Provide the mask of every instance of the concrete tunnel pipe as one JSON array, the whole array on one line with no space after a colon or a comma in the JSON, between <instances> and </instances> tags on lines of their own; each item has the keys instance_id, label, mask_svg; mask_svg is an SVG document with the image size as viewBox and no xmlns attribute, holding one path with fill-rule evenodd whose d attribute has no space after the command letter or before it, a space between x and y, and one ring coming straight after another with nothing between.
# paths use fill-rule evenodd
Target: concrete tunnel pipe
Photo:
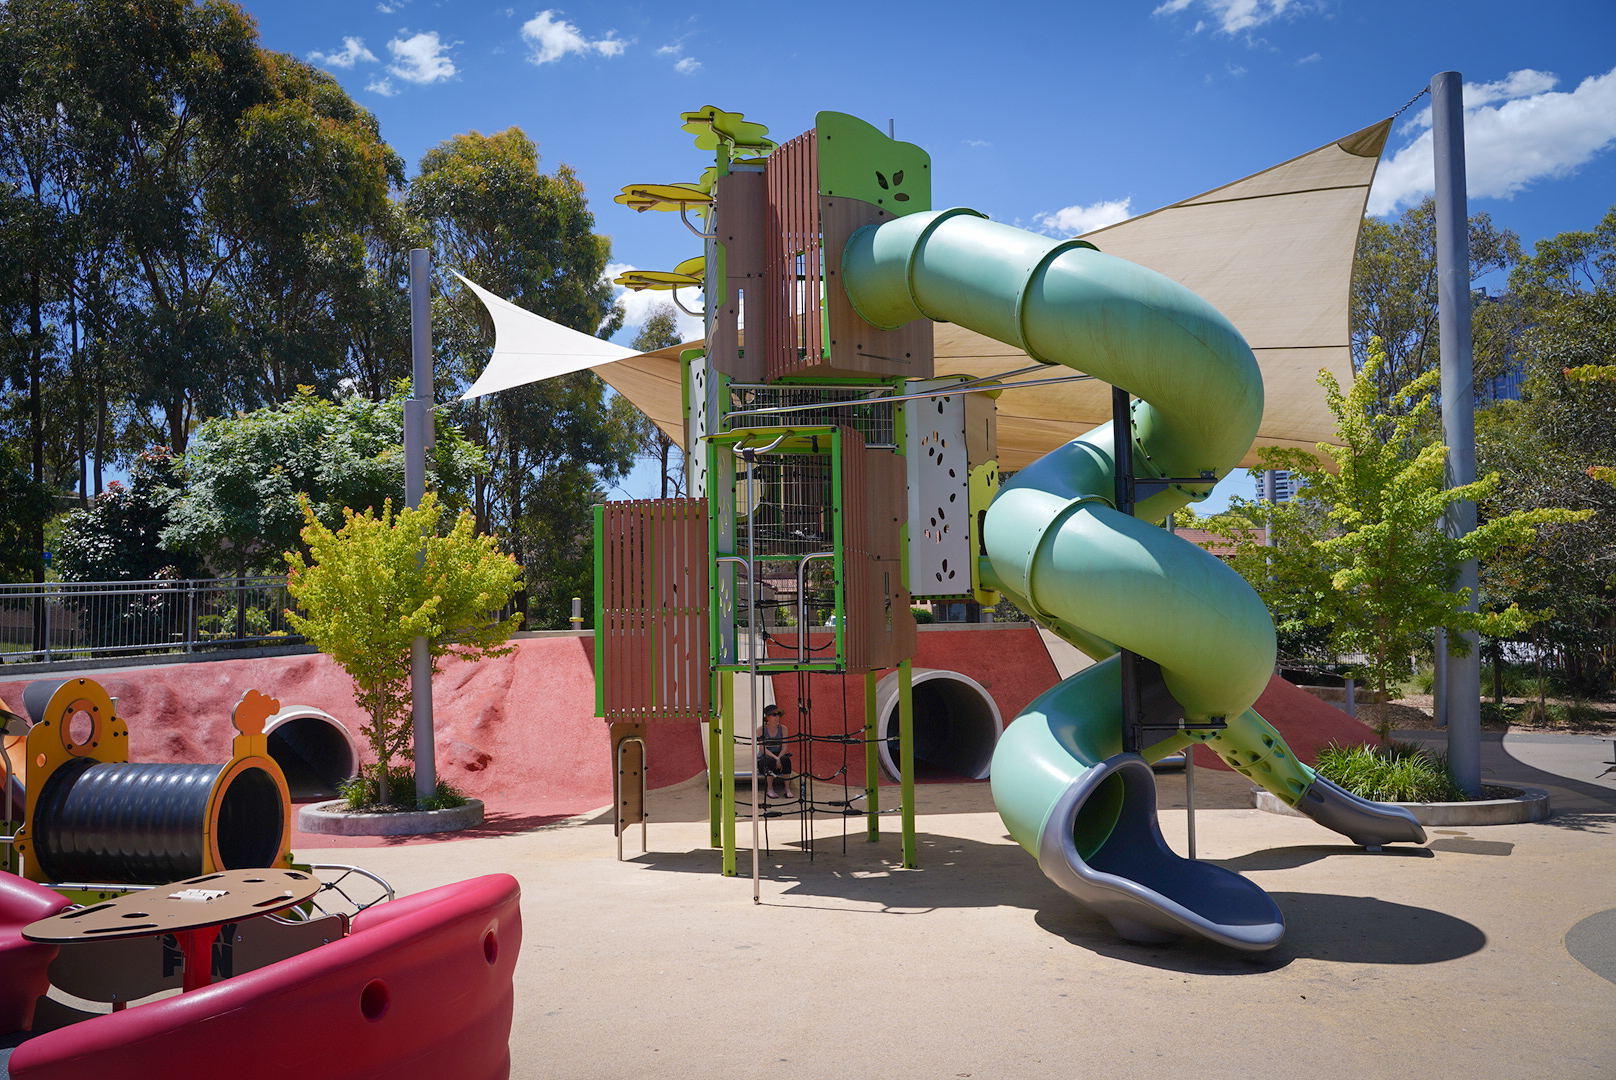
<instances>
[{"instance_id":1,"label":"concrete tunnel pipe","mask_svg":"<svg viewBox=\"0 0 1616 1080\"><path fill-rule=\"evenodd\" d=\"M912 673L914 709L915 769L918 778L945 778L987 779L990 773L993 750L1003 730L1002 716L992 696L980 683L956 671L916 667ZM876 689L877 749L882 769L890 779L899 779L899 678L895 671L880 679Z\"/></svg>"},{"instance_id":2,"label":"concrete tunnel pipe","mask_svg":"<svg viewBox=\"0 0 1616 1080\"><path fill-rule=\"evenodd\" d=\"M339 784L357 774L359 767L359 753L353 737L341 722L326 712L312 706L294 705L283 708L265 723L269 755L283 770L293 801L337 797Z\"/></svg>"}]
</instances>

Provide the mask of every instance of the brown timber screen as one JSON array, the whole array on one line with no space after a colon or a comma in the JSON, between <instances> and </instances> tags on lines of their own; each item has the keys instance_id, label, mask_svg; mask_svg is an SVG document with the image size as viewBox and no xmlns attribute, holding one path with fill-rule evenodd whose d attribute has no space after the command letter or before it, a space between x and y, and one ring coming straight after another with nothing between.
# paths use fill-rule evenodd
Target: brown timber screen
<instances>
[{"instance_id":1,"label":"brown timber screen","mask_svg":"<svg viewBox=\"0 0 1616 1080\"><path fill-rule=\"evenodd\" d=\"M818 195L817 143L812 130L780 146L767 160L766 175L769 220L765 235L766 322L771 338L764 368L769 381L823 363L823 340L820 307L822 273L821 234Z\"/></svg>"},{"instance_id":2,"label":"brown timber screen","mask_svg":"<svg viewBox=\"0 0 1616 1080\"><path fill-rule=\"evenodd\" d=\"M706 719L710 708L708 593L708 521L705 499L672 499L606 503L602 514L602 613L598 636L604 718L616 722Z\"/></svg>"}]
</instances>

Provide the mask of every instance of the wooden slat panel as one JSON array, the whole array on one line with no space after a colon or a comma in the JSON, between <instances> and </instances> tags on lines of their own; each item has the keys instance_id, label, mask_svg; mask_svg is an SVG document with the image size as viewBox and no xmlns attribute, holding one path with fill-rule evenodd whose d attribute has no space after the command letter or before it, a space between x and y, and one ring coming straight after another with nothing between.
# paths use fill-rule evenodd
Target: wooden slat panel
<instances>
[{"instance_id":1,"label":"wooden slat panel","mask_svg":"<svg viewBox=\"0 0 1616 1080\"><path fill-rule=\"evenodd\" d=\"M725 296L717 311L709 343L709 356L713 369L725 373L739 381L758 382L764 378L768 317L764 296L766 290L764 237L768 222L766 179L762 172L736 172L719 178L716 189L715 230L725 252ZM743 340L738 326L743 320L757 346L743 357Z\"/></svg>"},{"instance_id":2,"label":"wooden slat panel","mask_svg":"<svg viewBox=\"0 0 1616 1080\"><path fill-rule=\"evenodd\" d=\"M848 639L847 660L849 672L886 669L915 654L915 623L901 573L901 530L907 514L903 460L891 450L867 450L855 434L844 431L844 471L843 490L846 510Z\"/></svg>"},{"instance_id":3,"label":"wooden slat panel","mask_svg":"<svg viewBox=\"0 0 1616 1080\"><path fill-rule=\"evenodd\" d=\"M769 228L765 238L765 269L768 345L765 355L766 376L769 381L821 363L823 344L820 310L822 264L818 198L817 142L813 130L787 142L771 154L766 165Z\"/></svg>"},{"instance_id":4,"label":"wooden slat panel","mask_svg":"<svg viewBox=\"0 0 1616 1080\"><path fill-rule=\"evenodd\" d=\"M605 717L608 721L635 723L706 718L710 708L706 594L708 571L706 501L682 499L607 503L604 510L604 606L599 653L605 668Z\"/></svg>"}]
</instances>

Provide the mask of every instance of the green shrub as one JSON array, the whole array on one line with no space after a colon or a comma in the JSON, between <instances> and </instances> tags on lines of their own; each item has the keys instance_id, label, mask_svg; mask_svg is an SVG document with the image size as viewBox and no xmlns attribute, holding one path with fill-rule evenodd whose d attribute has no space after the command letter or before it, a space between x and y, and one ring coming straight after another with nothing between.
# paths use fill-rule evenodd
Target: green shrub
<instances>
[{"instance_id":1,"label":"green shrub","mask_svg":"<svg viewBox=\"0 0 1616 1080\"><path fill-rule=\"evenodd\" d=\"M1568 703L1551 702L1546 704L1535 701L1530 701L1521 706L1516 715L1516 721L1524 726L1559 728L1587 727L1598 723L1604 719L1602 714L1586 702L1576 701Z\"/></svg>"},{"instance_id":2,"label":"green shrub","mask_svg":"<svg viewBox=\"0 0 1616 1080\"><path fill-rule=\"evenodd\" d=\"M1315 767L1318 773L1352 793L1372 800L1386 802L1433 802L1464 801L1466 797L1453 783L1446 770L1446 754L1424 749L1413 743L1393 742L1384 748L1370 745L1343 746L1333 743L1321 750Z\"/></svg>"},{"instance_id":3,"label":"green shrub","mask_svg":"<svg viewBox=\"0 0 1616 1080\"><path fill-rule=\"evenodd\" d=\"M432 796L422 802L418 802L413 767L406 765L395 765L388 769L389 793L389 806L405 811L450 809L464 805L469 800L466 795L447 781L440 779ZM338 792L351 812L374 808L379 801L380 765L370 764L362 767L361 775L343 781Z\"/></svg>"},{"instance_id":4,"label":"green shrub","mask_svg":"<svg viewBox=\"0 0 1616 1080\"><path fill-rule=\"evenodd\" d=\"M917 624L931 624L935 622L935 616L929 609L917 607L912 607L912 613Z\"/></svg>"}]
</instances>

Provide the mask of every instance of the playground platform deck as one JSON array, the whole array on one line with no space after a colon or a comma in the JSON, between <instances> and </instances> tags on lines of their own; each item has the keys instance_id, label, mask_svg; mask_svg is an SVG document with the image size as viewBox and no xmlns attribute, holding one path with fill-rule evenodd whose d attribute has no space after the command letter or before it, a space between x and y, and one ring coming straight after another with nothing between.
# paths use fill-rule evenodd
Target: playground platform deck
<instances>
[{"instance_id":1,"label":"playground platform deck","mask_svg":"<svg viewBox=\"0 0 1616 1080\"><path fill-rule=\"evenodd\" d=\"M629 832L622 864L604 811L531 831L455 842L353 850L350 860L378 870L407 893L494 869L521 879L525 930L512 1044L515 1078L656 1076L666 1078L1138 1078L1362 1075L1381 1079L1462 1076L1470 1080L1546 1075L1566 1080L1616 1076L1616 921L1616 787L1582 780L1578 761L1559 776L1522 763L1492 734L1483 749L1488 781L1549 787L1557 813L1544 823L1432 831L1429 845L1368 854L1308 820L1227 807L1197 813L1199 854L1248 875L1272 894L1288 918L1288 936L1272 953L1245 955L1205 943L1152 948L1119 942L1106 924L1058 890L1006 836L984 784L923 785L918 793L921 870L900 871L895 819L876 844L851 831L844 856L837 822L822 822L814 860L799 852L796 824L774 820L759 906L748 880L721 877L717 852L706 847L705 792L698 784L653 793L649 853L638 855L638 828ZM1184 813L1162 811L1168 842L1184 850ZM1198 790L1200 805L1234 802L1227 782ZM1568 951L1567 931L1604 911L1571 942L1599 974ZM1164 808L1183 787L1176 775L1160 777Z\"/></svg>"}]
</instances>

